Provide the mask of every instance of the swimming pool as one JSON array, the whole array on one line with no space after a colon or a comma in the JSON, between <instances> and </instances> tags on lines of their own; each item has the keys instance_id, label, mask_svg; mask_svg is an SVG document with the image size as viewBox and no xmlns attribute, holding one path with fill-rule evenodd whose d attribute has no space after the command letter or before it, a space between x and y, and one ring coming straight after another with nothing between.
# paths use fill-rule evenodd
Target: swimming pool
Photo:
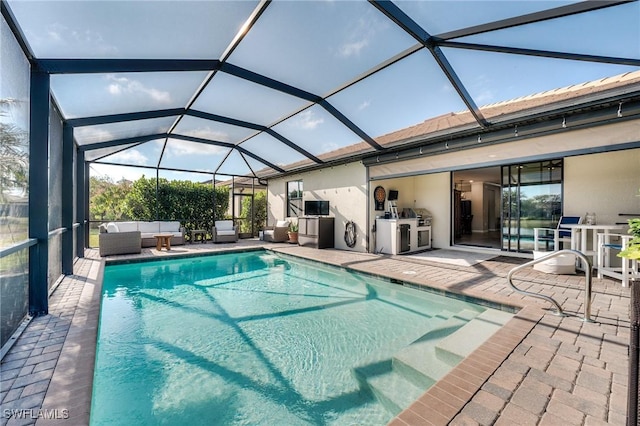
<instances>
[{"instance_id":1,"label":"swimming pool","mask_svg":"<svg viewBox=\"0 0 640 426\"><path fill-rule=\"evenodd\" d=\"M210 425L385 424L465 355L456 353L454 335L488 314L505 320L511 315L477 305L408 288L376 278L273 253L260 251L107 266L105 270L91 412L91 425L168 424Z\"/></svg>"}]
</instances>

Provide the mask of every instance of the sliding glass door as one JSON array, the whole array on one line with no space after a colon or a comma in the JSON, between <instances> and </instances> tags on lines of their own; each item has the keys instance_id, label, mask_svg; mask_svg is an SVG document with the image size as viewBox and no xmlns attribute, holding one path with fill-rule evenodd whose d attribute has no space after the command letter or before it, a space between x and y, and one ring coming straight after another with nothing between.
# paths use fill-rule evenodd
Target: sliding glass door
<instances>
[{"instance_id":1,"label":"sliding glass door","mask_svg":"<svg viewBox=\"0 0 640 426\"><path fill-rule=\"evenodd\" d=\"M554 160L502 166L502 249L508 251L533 251L533 236L534 228L539 227L555 228L562 213L562 171L563 163L561 159Z\"/></svg>"}]
</instances>

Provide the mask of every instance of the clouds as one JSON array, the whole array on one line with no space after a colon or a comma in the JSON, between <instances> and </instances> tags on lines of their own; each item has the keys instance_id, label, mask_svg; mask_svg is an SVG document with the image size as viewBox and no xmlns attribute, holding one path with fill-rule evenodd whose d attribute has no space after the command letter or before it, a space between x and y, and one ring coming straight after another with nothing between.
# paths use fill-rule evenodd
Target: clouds
<instances>
[{"instance_id":1,"label":"clouds","mask_svg":"<svg viewBox=\"0 0 640 426\"><path fill-rule=\"evenodd\" d=\"M365 38L359 40L345 43L340 47L338 51L340 56L347 57L359 54L362 49L369 45L369 40Z\"/></svg>"},{"instance_id":2,"label":"clouds","mask_svg":"<svg viewBox=\"0 0 640 426\"><path fill-rule=\"evenodd\" d=\"M357 56L371 45L378 32L385 29L389 25L385 22L380 20L371 13L367 13L358 19L345 36L345 40L339 47L337 51L339 56L346 58Z\"/></svg>"},{"instance_id":3,"label":"clouds","mask_svg":"<svg viewBox=\"0 0 640 426\"><path fill-rule=\"evenodd\" d=\"M58 22L54 22L45 26L43 32L28 31L29 38L33 41L35 50L47 50L51 49L78 52L85 52L93 55L108 56L115 56L120 52L115 46L106 42L102 34L94 30L88 28L82 29L72 29Z\"/></svg>"},{"instance_id":4,"label":"clouds","mask_svg":"<svg viewBox=\"0 0 640 426\"><path fill-rule=\"evenodd\" d=\"M230 149L224 147L200 143L188 142L184 141L170 140L165 151L165 157L169 159L174 156L182 157L187 156L200 156L213 155L217 156L225 154Z\"/></svg>"},{"instance_id":5,"label":"clouds","mask_svg":"<svg viewBox=\"0 0 640 426\"><path fill-rule=\"evenodd\" d=\"M292 121L292 125L297 128L305 130L312 130L317 128L320 124L324 123L324 119L321 117L317 117L312 110L307 110L298 114Z\"/></svg>"},{"instance_id":6,"label":"clouds","mask_svg":"<svg viewBox=\"0 0 640 426\"><path fill-rule=\"evenodd\" d=\"M137 165L148 165L149 161L148 157L136 149L130 149L117 153L109 157L109 161L120 162Z\"/></svg>"},{"instance_id":7,"label":"clouds","mask_svg":"<svg viewBox=\"0 0 640 426\"><path fill-rule=\"evenodd\" d=\"M109 83L107 87L108 93L114 96L119 96L130 95L137 96L142 95L159 104L171 104L172 100L169 92L160 90L150 87L145 86L142 82L125 77L120 77L113 75L108 75L106 78Z\"/></svg>"},{"instance_id":8,"label":"clouds","mask_svg":"<svg viewBox=\"0 0 640 426\"><path fill-rule=\"evenodd\" d=\"M220 130L214 130L207 126L195 129L178 132L188 136L196 137L213 141L226 142L232 142L229 134Z\"/></svg>"}]
</instances>

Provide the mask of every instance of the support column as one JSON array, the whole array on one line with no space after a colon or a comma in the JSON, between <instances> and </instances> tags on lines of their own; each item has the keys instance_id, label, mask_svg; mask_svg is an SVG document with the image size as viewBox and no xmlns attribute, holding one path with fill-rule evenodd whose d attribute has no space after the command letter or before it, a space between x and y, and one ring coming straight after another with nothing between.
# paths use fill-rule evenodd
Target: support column
<instances>
[{"instance_id":1,"label":"support column","mask_svg":"<svg viewBox=\"0 0 640 426\"><path fill-rule=\"evenodd\" d=\"M74 258L73 245L73 237L74 233L73 224L74 213L73 206L73 192L68 190L68 188L73 188L73 155L74 157L73 128L65 122L63 128L62 178L62 197L61 201L62 207L62 227L66 229L62 236L62 273L66 275L73 274L73 262Z\"/></svg>"},{"instance_id":2,"label":"support column","mask_svg":"<svg viewBox=\"0 0 640 426\"><path fill-rule=\"evenodd\" d=\"M80 258L84 258L84 250L87 245L85 219L86 221L85 210L85 204L87 203L85 187L85 152L77 149L76 164L76 222L81 225L77 228L76 252L76 256Z\"/></svg>"},{"instance_id":3,"label":"support column","mask_svg":"<svg viewBox=\"0 0 640 426\"><path fill-rule=\"evenodd\" d=\"M33 316L47 315L48 311L48 144L49 122L49 103L50 81L49 74L33 67L30 76L30 126L29 161L29 237L37 240L36 244L30 247L29 260L29 313Z\"/></svg>"}]
</instances>

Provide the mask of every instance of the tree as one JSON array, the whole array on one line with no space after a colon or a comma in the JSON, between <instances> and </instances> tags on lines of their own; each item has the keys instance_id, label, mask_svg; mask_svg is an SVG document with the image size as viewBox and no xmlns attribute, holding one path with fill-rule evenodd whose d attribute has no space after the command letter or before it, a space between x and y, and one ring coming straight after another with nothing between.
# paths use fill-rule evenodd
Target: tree
<instances>
[{"instance_id":1,"label":"tree","mask_svg":"<svg viewBox=\"0 0 640 426\"><path fill-rule=\"evenodd\" d=\"M90 177L90 220L110 220L108 221L128 219L125 202L126 195L131 191L132 182L123 179L116 184L107 176L102 177Z\"/></svg>"},{"instance_id":2,"label":"tree","mask_svg":"<svg viewBox=\"0 0 640 426\"><path fill-rule=\"evenodd\" d=\"M229 198L229 187L216 187L214 192L212 185L189 181L172 181L162 178L158 180L143 176L134 182L122 180L115 184L109 177L90 177L90 214L91 220L139 220L143 221L164 220L178 220L188 229L202 229L209 230L213 227L215 210L215 219L224 219L228 208Z\"/></svg>"},{"instance_id":3,"label":"tree","mask_svg":"<svg viewBox=\"0 0 640 426\"><path fill-rule=\"evenodd\" d=\"M265 227L267 218L266 199L266 191L259 191L254 194L253 199L253 230L256 231L260 230ZM252 197L245 197L242 201L241 212L240 216L246 219L240 222L240 232L247 233L252 232L251 221L251 204Z\"/></svg>"},{"instance_id":4,"label":"tree","mask_svg":"<svg viewBox=\"0 0 640 426\"><path fill-rule=\"evenodd\" d=\"M10 123L0 122L0 201L4 201L8 190L15 189L19 189L28 190L28 144L25 131ZM7 116L5 111L17 103L17 101L10 99L0 99L0 116Z\"/></svg>"}]
</instances>

